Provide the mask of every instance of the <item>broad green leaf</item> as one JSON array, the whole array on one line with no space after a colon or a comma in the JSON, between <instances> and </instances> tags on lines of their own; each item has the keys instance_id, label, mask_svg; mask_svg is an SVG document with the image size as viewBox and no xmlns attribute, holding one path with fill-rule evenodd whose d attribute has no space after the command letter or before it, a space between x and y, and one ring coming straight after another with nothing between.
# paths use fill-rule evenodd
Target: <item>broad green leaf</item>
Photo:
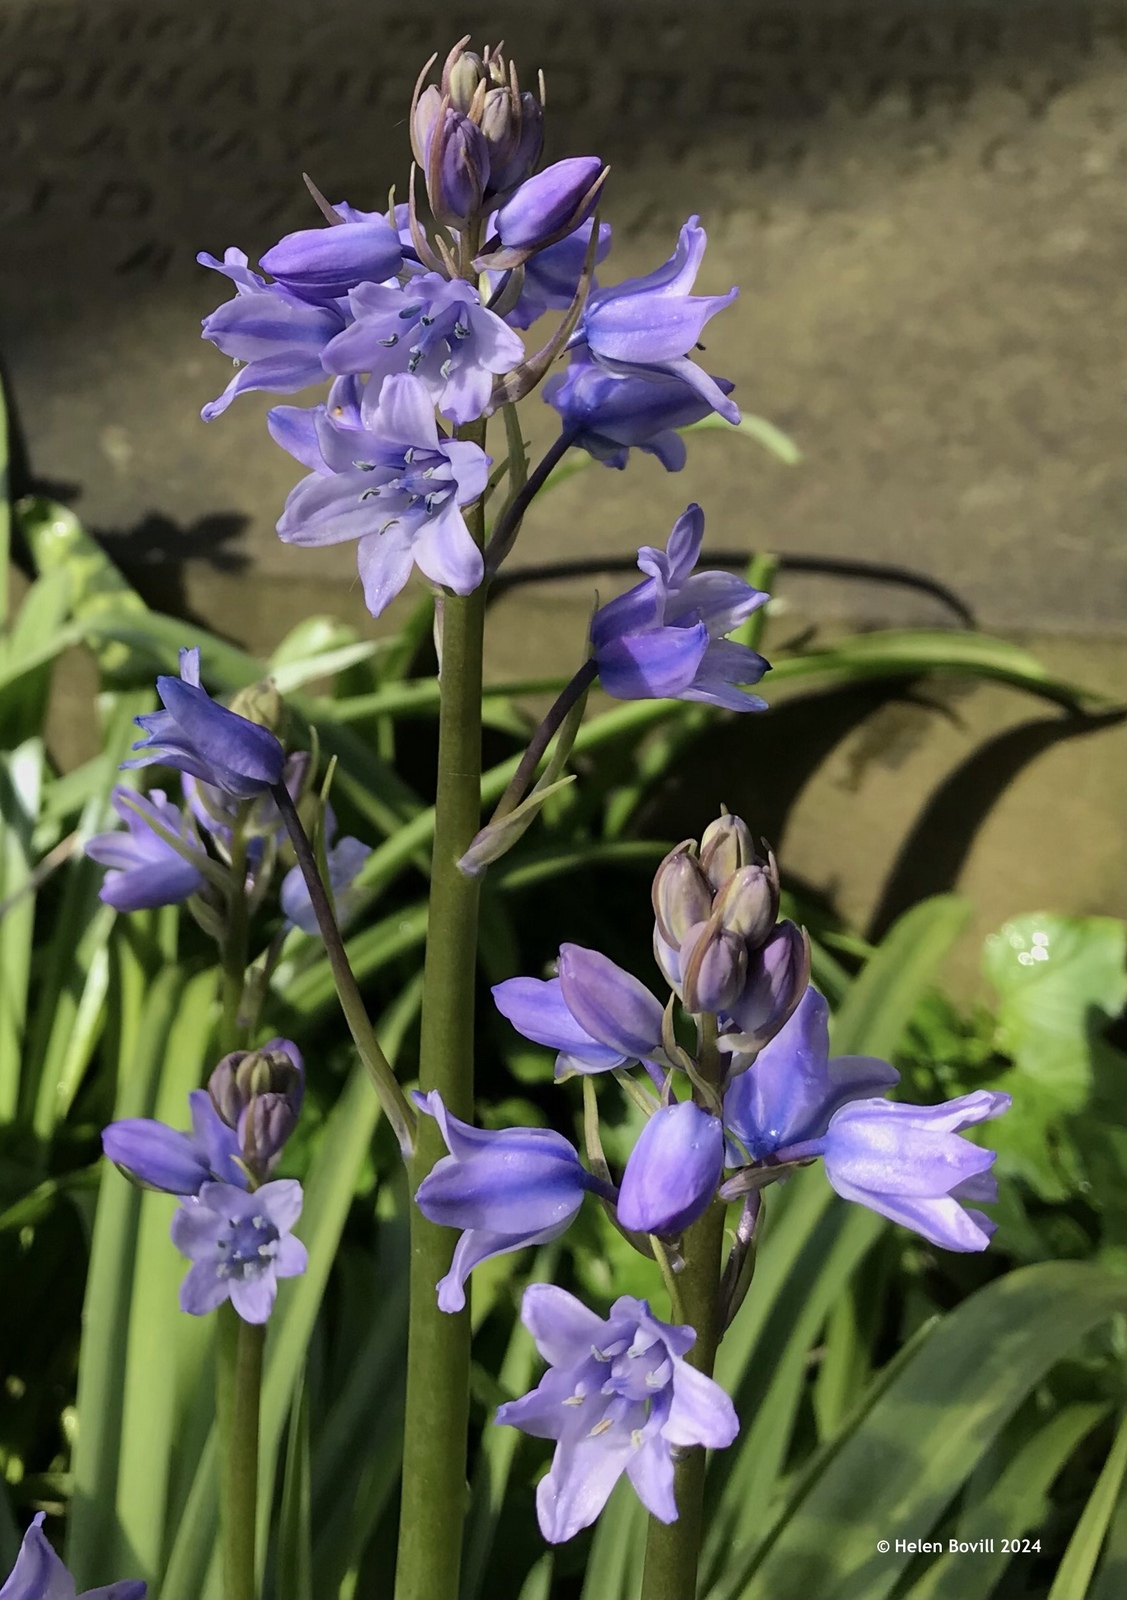
<instances>
[{"instance_id":1,"label":"broad green leaf","mask_svg":"<svg viewBox=\"0 0 1127 1600\"><path fill-rule=\"evenodd\" d=\"M1124 1480L1127 1475L1127 1414L1121 1421L1113 1446L1072 1536L1053 1581L1048 1600L1069 1600L1086 1594L1107 1532L1118 1507L1122 1505Z\"/></svg>"},{"instance_id":2,"label":"broad green leaf","mask_svg":"<svg viewBox=\"0 0 1127 1600\"><path fill-rule=\"evenodd\" d=\"M895 1539L925 1539L988 1445L1041 1377L1119 1307L1120 1289L1117 1280L1087 1263L1055 1262L1019 1269L995 1281L949 1312L812 1484L807 1482L769 1549L737 1586L722 1582L717 1593L755 1600L882 1600L891 1593L910 1556L895 1550ZM877 1550L880 1538L894 1542L889 1554Z\"/></svg>"},{"instance_id":3,"label":"broad green leaf","mask_svg":"<svg viewBox=\"0 0 1127 1600\"><path fill-rule=\"evenodd\" d=\"M850 986L831 1024L832 1042L835 1055L864 1054L888 1059L894 1051L921 996L936 982L943 960L968 922L971 910L968 902L951 894L927 898L900 917Z\"/></svg>"},{"instance_id":4,"label":"broad green leaf","mask_svg":"<svg viewBox=\"0 0 1127 1600\"><path fill-rule=\"evenodd\" d=\"M1087 1600L1120 1600L1127 1585L1127 1495L1121 1494L1112 1515L1104 1548L1094 1580L1088 1592Z\"/></svg>"},{"instance_id":5,"label":"broad green leaf","mask_svg":"<svg viewBox=\"0 0 1127 1600\"><path fill-rule=\"evenodd\" d=\"M280 1503L276 1561L275 1600L309 1600L313 1593L311 1526L311 1483L309 1421L309 1403L304 1381L300 1379L291 1409Z\"/></svg>"}]
</instances>

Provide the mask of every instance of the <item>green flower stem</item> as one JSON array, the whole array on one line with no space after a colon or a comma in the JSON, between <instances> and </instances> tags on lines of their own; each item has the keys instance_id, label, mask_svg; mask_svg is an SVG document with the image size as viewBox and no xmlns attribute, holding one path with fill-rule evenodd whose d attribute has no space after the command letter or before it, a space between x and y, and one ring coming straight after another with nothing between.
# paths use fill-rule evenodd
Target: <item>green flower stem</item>
<instances>
[{"instance_id":1,"label":"green flower stem","mask_svg":"<svg viewBox=\"0 0 1127 1600\"><path fill-rule=\"evenodd\" d=\"M258 1486L259 1418L265 1327L244 1322L228 1301L217 1311L217 1415L220 1444L221 1475L219 1500L224 1600L257 1600L256 1565L256 1511Z\"/></svg>"},{"instance_id":2,"label":"green flower stem","mask_svg":"<svg viewBox=\"0 0 1127 1600\"><path fill-rule=\"evenodd\" d=\"M490 820L495 823L511 813L524 799L534 780L537 768L551 741L560 728L570 710L587 693L597 676L597 663L589 658L579 669L560 694L535 732Z\"/></svg>"},{"instance_id":3,"label":"green flower stem","mask_svg":"<svg viewBox=\"0 0 1127 1600\"><path fill-rule=\"evenodd\" d=\"M461 873L457 864L479 829L481 801L481 688L486 586L467 596L443 596L438 769L420 1049L420 1087L425 1093L438 1089L448 1110L464 1120L473 1120L473 1039L479 882ZM410 1313L400 1529L395 1600L454 1600L458 1593L463 1524L467 1505L466 1462L470 1353L470 1310L448 1315L437 1308L435 1285L448 1272L456 1233L431 1223L411 1207ZM446 1151L435 1122L421 1118L411 1174L412 1192ZM484 508L480 503L467 514L467 524L479 547L484 541ZM483 422L460 429L459 436L483 445L485 426Z\"/></svg>"},{"instance_id":4,"label":"green flower stem","mask_svg":"<svg viewBox=\"0 0 1127 1600\"><path fill-rule=\"evenodd\" d=\"M375 1035L347 956L329 896L321 877L313 848L285 784L280 782L271 791L290 836L325 946L342 1010L359 1053L370 1075L382 1107L395 1133L405 1159L409 1160L412 1153L416 1118Z\"/></svg>"},{"instance_id":5,"label":"green flower stem","mask_svg":"<svg viewBox=\"0 0 1127 1600\"><path fill-rule=\"evenodd\" d=\"M247 853L241 813L246 808L240 808L240 815L232 831L230 882L222 942L222 1006L219 1027L219 1051L222 1056L240 1048L243 1042L240 1024L240 1012L244 990L248 948L248 910L245 886Z\"/></svg>"},{"instance_id":6,"label":"green flower stem","mask_svg":"<svg viewBox=\"0 0 1127 1600\"><path fill-rule=\"evenodd\" d=\"M704 1448L693 1447L675 1465L674 1488L679 1518L669 1525L650 1517L640 1600L696 1600L698 1567L702 1533L706 1461ZM681 1315L697 1332L697 1340L684 1359L710 1378L723 1328L720 1295L721 1266L725 1235L726 1205L717 1197L703 1216L685 1232L682 1244L684 1267L676 1276ZM708 1086L717 1086L720 1078L715 1016L697 1018L700 1041L698 1072Z\"/></svg>"}]
</instances>

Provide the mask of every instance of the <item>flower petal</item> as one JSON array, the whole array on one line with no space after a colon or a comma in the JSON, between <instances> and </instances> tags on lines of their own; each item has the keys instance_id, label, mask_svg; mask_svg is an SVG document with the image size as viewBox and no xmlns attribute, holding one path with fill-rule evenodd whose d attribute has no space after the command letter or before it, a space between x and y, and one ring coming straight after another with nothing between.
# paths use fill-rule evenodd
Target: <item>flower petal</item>
<instances>
[{"instance_id":1,"label":"flower petal","mask_svg":"<svg viewBox=\"0 0 1127 1600\"><path fill-rule=\"evenodd\" d=\"M571 944L563 944L559 958L559 979L564 1000L580 1027L599 1042L629 1057L645 1058L659 1048L662 1034L662 1006L641 982L601 953Z\"/></svg>"}]
</instances>

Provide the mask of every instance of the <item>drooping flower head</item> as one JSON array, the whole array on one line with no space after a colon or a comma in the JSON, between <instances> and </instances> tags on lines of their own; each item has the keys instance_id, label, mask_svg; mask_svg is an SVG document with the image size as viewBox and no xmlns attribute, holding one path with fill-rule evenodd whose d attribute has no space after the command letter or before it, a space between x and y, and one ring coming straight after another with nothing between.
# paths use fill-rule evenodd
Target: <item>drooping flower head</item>
<instances>
[{"instance_id":1,"label":"drooping flower head","mask_svg":"<svg viewBox=\"0 0 1127 1600\"><path fill-rule=\"evenodd\" d=\"M106 903L126 912L177 904L204 890L207 882L198 867L155 830L154 823L181 840L186 850L203 855L203 849L187 818L167 798L162 790L152 790L147 797L119 786L112 791L111 801L126 829L94 835L84 845L86 855L109 868L98 896Z\"/></svg>"},{"instance_id":2,"label":"drooping flower head","mask_svg":"<svg viewBox=\"0 0 1127 1600\"><path fill-rule=\"evenodd\" d=\"M547 380L542 397L559 413L563 427L572 437L573 443L609 467L625 469L631 448L638 448L657 457L669 472L683 469L688 451L678 430L709 415L714 407L680 377L659 375L647 378L615 376L580 350L576 352L566 372ZM724 396L735 387L726 379L716 377L713 381Z\"/></svg>"},{"instance_id":3,"label":"drooping flower head","mask_svg":"<svg viewBox=\"0 0 1127 1600\"><path fill-rule=\"evenodd\" d=\"M556 1077L602 1072L650 1058L661 1049L662 1007L642 983L600 952L569 944L561 945L557 978L545 980L521 977L505 980L491 990L499 1010L523 1036L557 1051Z\"/></svg>"},{"instance_id":4,"label":"drooping flower head","mask_svg":"<svg viewBox=\"0 0 1127 1600\"><path fill-rule=\"evenodd\" d=\"M687 1100L660 1108L649 1118L627 1161L617 1204L618 1221L629 1230L665 1236L677 1235L703 1215L716 1192L724 1164L724 1136L722 1120Z\"/></svg>"},{"instance_id":5,"label":"drooping flower head","mask_svg":"<svg viewBox=\"0 0 1127 1600\"><path fill-rule=\"evenodd\" d=\"M647 1302L624 1295L613 1304L608 1319L600 1318L565 1291L551 1284L531 1284L524 1292L521 1318L550 1367L535 1391L499 1407L495 1421L558 1442L550 1471L537 1486L538 1521L544 1538L551 1543L565 1542L597 1518L623 1471L648 1512L665 1523L676 1521L673 1451L695 1446L726 1448L736 1436L739 1425L732 1402L719 1385L690 1366L684 1358L697 1339L694 1328L667 1324L654 1317Z\"/></svg>"},{"instance_id":6,"label":"drooping flower head","mask_svg":"<svg viewBox=\"0 0 1127 1600\"><path fill-rule=\"evenodd\" d=\"M526 329L541 316L550 311L566 311L574 300L586 258L594 222L588 221L555 244L539 251L525 263L519 295L512 309L504 313L504 320L511 328ZM611 248L611 226L600 222L594 260L596 264L604 260ZM487 277L495 293L501 290L504 275L492 271Z\"/></svg>"},{"instance_id":7,"label":"drooping flower head","mask_svg":"<svg viewBox=\"0 0 1127 1600\"><path fill-rule=\"evenodd\" d=\"M405 585L415 564L429 578L461 595L471 592L483 579L483 558L466 525L461 508L480 497L487 482L490 459L477 445L439 435L431 401L421 380L403 372L385 379L375 399L370 386L361 399L354 379L335 384L327 406L312 409L276 408L268 418L273 438L314 471L291 491L277 529L284 542L310 547L358 539L358 565L368 610L377 617Z\"/></svg>"},{"instance_id":8,"label":"drooping flower head","mask_svg":"<svg viewBox=\"0 0 1127 1600\"><path fill-rule=\"evenodd\" d=\"M121 764L128 769L159 763L174 767L241 799L251 799L277 784L282 778L286 756L276 736L267 729L217 704L200 685L199 649L180 650L180 677L159 676L155 685L164 710L134 718L146 736L132 747L139 754Z\"/></svg>"},{"instance_id":9,"label":"drooping flower head","mask_svg":"<svg viewBox=\"0 0 1127 1600\"><path fill-rule=\"evenodd\" d=\"M301 1183L287 1179L273 1181L250 1193L227 1183L204 1183L198 1196L184 1201L172 1217L171 1237L176 1248L193 1262L179 1290L181 1310L193 1315L207 1314L229 1298L242 1320L255 1324L267 1322L274 1305L278 1279L303 1274L307 1264L307 1249L290 1233L302 1210Z\"/></svg>"},{"instance_id":10,"label":"drooping flower head","mask_svg":"<svg viewBox=\"0 0 1127 1600\"><path fill-rule=\"evenodd\" d=\"M237 1130L223 1121L206 1089L192 1091L188 1097L192 1132L181 1132L151 1118L127 1118L109 1124L102 1133L103 1153L137 1183L148 1188L179 1195L197 1195L204 1184L213 1180L246 1188L249 1179L242 1159Z\"/></svg>"},{"instance_id":11,"label":"drooping flower head","mask_svg":"<svg viewBox=\"0 0 1127 1600\"><path fill-rule=\"evenodd\" d=\"M646 580L600 608L592 621L591 642L601 684L610 695L621 699L666 698L701 701L737 711L762 710L767 703L741 686L758 682L770 665L751 648L725 638L770 597L731 573L715 571L694 572L705 532L702 508L692 503L673 527L666 551L642 547L637 562Z\"/></svg>"},{"instance_id":12,"label":"drooping flower head","mask_svg":"<svg viewBox=\"0 0 1127 1600\"><path fill-rule=\"evenodd\" d=\"M86 1591L77 1597L74 1579L51 1545L43 1531L45 1512L38 1512L24 1535L14 1567L0 1590L0 1600L146 1600L147 1584L139 1580L122 1580Z\"/></svg>"}]
</instances>

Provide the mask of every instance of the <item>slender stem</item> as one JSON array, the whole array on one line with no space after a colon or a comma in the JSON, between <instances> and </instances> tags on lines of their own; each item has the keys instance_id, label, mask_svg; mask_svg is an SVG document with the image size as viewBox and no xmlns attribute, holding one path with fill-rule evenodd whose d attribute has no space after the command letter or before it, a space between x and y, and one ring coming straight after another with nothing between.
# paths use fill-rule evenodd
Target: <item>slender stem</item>
<instances>
[{"instance_id":1,"label":"slender stem","mask_svg":"<svg viewBox=\"0 0 1127 1600\"><path fill-rule=\"evenodd\" d=\"M342 1010L359 1053L371 1077L382 1107L396 1135L405 1159L409 1159L413 1148L416 1118L401 1089L374 1032L348 960L329 896L320 876L313 847L305 831L291 796L282 782L271 791L284 821L296 854L325 946Z\"/></svg>"},{"instance_id":2,"label":"slender stem","mask_svg":"<svg viewBox=\"0 0 1127 1600\"><path fill-rule=\"evenodd\" d=\"M525 481L505 505L492 532L485 550L486 575L493 576L511 549L520 530L521 522L531 502L544 486L550 474L574 442L576 430L564 428Z\"/></svg>"},{"instance_id":3,"label":"slender stem","mask_svg":"<svg viewBox=\"0 0 1127 1600\"><path fill-rule=\"evenodd\" d=\"M536 770L550 743L570 710L596 679L598 668L593 657L585 662L560 694L535 732L516 770L494 812L491 821L497 822L514 810L524 798L535 776Z\"/></svg>"},{"instance_id":4,"label":"slender stem","mask_svg":"<svg viewBox=\"0 0 1127 1600\"><path fill-rule=\"evenodd\" d=\"M436 805L420 1049L420 1086L424 1092L439 1091L448 1110L467 1121L473 1116L473 1038L479 881L460 872L458 862L477 833L480 821L482 656L486 591L484 584L469 596L445 595ZM409 1341L400 1528L395 1594L398 1600L454 1600L458 1590L466 1499L466 1451L470 1350L469 1310L451 1315L438 1310L434 1286L449 1270L455 1234L429 1222L412 1206ZM423 1118L410 1174L414 1190L446 1150L435 1122ZM484 541L484 509L479 503L466 518L478 545ZM462 428L460 436L482 445L486 426L483 422Z\"/></svg>"},{"instance_id":5,"label":"slender stem","mask_svg":"<svg viewBox=\"0 0 1127 1600\"><path fill-rule=\"evenodd\" d=\"M219 1029L219 1046L222 1056L238 1049L244 1041L239 1019L246 974L249 917L245 884L246 872L246 844L242 824L242 807L232 830L230 880L222 942L222 1008Z\"/></svg>"},{"instance_id":6,"label":"slender stem","mask_svg":"<svg viewBox=\"0 0 1127 1600\"><path fill-rule=\"evenodd\" d=\"M257 1600L256 1547L260 1398L266 1326L244 1322L228 1301L217 1312L217 1413L221 1449L220 1528L225 1600Z\"/></svg>"}]
</instances>

